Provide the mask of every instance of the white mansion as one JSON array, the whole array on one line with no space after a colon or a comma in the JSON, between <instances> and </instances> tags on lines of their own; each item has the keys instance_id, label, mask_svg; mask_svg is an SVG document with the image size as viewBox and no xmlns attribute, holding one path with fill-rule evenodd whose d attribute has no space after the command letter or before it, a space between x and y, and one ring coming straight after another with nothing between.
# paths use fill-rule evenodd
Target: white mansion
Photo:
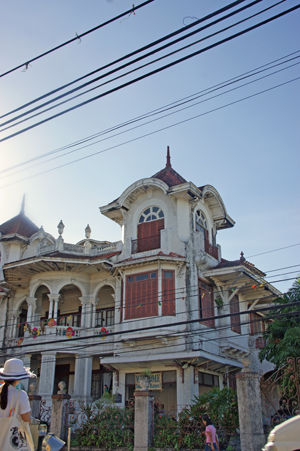
<instances>
[{"instance_id":1,"label":"white mansion","mask_svg":"<svg viewBox=\"0 0 300 451\"><path fill-rule=\"evenodd\" d=\"M85 229L85 239L75 244L65 243L63 237L64 224L60 220L57 239L31 222L23 211L0 226L1 265L0 270L0 341L2 362L8 357L19 356L37 373L36 393L46 400L56 393L58 381L65 381L68 393L75 399L91 400L101 398L106 384L120 405L125 405L132 396L138 382L138 375L146 370L151 371L153 388L156 400L163 405L166 412L175 413L191 402L194 396L214 386L233 385L235 373L239 372L246 358L252 370L262 374L264 369L256 356L263 343L264 316L255 312L257 308L270 305L279 292L264 279L265 274L241 256L237 261L229 261L221 258L221 248L217 241L217 233L234 226L234 221L228 214L221 196L212 185L199 186L187 181L172 168L168 149L166 167L152 176L136 181L115 200L100 208L101 213L119 224L122 230L122 240L117 242L92 240L90 226Z\"/></svg>"}]
</instances>

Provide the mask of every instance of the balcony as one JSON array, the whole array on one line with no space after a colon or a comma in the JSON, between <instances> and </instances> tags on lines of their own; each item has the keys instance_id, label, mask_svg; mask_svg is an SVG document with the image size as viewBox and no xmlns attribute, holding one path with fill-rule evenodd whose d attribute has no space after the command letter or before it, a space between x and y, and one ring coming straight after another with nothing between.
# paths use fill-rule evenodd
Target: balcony
<instances>
[{"instance_id":1,"label":"balcony","mask_svg":"<svg viewBox=\"0 0 300 451\"><path fill-rule=\"evenodd\" d=\"M131 253L133 254L150 250L156 249L160 249L161 245L161 243L160 232L159 234L152 236L147 237L134 240L132 240L132 244Z\"/></svg>"},{"instance_id":2,"label":"balcony","mask_svg":"<svg viewBox=\"0 0 300 451\"><path fill-rule=\"evenodd\" d=\"M211 256L218 260L219 256L218 247L214 246L207 241L209 240L205 240L205 252Z\"/></svg>"}]
</instances>

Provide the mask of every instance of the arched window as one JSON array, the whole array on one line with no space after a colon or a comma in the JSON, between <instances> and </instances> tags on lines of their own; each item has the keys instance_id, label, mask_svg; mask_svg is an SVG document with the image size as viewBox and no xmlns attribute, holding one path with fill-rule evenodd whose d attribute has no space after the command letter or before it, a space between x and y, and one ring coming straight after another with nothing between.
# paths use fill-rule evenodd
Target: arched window
<instances>
[{"instance_id":1,"label":"arched window","mask_svg":"<svg viewBox=\"0 0 300 451\"><path fill-rule=\"evenodd\" d=\"M156 206L152 206L145 209L140 216L138 224L137 235L137 240L134 239L132 253L141 252L154 249L159 249L161 245L160 240L160 232L164 227L164 214L161 208Z\"/></svg>"},{"instance_id":2,"label":"arched window","mask_svg":"<svg viewBox=\"0 0 300 451\"><path fill-rule=\"evenodd\" d=\"M144 210L139 219L139 224L144 222L148 222L158 220L162 218L164 218L164 214L162 210L158 207L157 206L153 206Z\"/></svg>"}]
</instances>

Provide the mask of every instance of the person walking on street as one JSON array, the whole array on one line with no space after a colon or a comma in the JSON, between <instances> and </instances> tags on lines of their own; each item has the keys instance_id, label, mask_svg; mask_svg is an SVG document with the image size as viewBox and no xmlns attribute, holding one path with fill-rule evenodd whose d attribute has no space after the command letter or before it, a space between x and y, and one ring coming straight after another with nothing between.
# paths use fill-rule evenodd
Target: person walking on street
<instances>
[{"instance_id":1,"label":"person walking on street","mask_svg":"<svg viewBox=\"0 0 300 451\"><path fill-rule=\"evenodd\" d=\"M204 431L205 437L205 447L204 451L219 451L219 443L217 434L216 429L213 424L211 420L207 414L202 415L202 422L205 427L205 433Z\"/></svg>"}]
</instances>

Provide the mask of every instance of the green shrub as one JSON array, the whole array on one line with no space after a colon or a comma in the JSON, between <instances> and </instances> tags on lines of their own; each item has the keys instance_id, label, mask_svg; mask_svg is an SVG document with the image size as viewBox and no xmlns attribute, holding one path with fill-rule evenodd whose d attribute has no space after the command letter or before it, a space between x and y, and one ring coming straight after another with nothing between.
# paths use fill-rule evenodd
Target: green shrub
<instances>
[{"instance_id":1,"label":"green shrub","mask_svg":"<svg viewBox=\"0 0 300 451\"><path fill-rule=\"evenodd\" d=\"M81 405L81 412L84 418L82 425L76 432L76 440L79 446L95 447L104 448L108 450L124 447L131 449L133 448L134 424L134 414L133 409L121 409L110 403L104 402L100 402L91 404Z\"/></svg>"}]
</instances>

